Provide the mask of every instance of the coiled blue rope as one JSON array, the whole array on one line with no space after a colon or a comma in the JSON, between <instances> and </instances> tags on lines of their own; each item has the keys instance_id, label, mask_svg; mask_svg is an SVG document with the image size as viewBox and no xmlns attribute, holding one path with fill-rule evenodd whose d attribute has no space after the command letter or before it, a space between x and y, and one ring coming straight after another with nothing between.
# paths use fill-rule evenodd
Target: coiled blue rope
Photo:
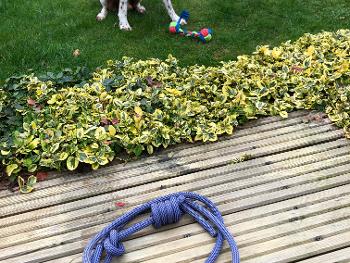
<instances>
[{"instance_id":1,"label":"coiled blue rope","mask_svg":"<svg viewBox=\"0 0 350 263\"><path fill-rule=\"evenodd\" d=\"M207 198L198 194L189 192L180 192L157 198L130 211L118 218L94 237L84 249L83 258L83 263L99 263L102 259L104 251L105 253L104 263L110 263L114 256L120 256L125 253L125 249L121 241L133 234L147 227L152 225L156 228L169 224L178 222L183 214L188 214L194 218L212 237L216 237L216 243L205 263L211 263L215 262L219 255L223 245L224 240L227 240L231 250L233 263L240 263L238 248L231 234L226 228L221 214L214 204ZM151 210L151 217L137 223L130 227L124 229L125 225L147 210ZM201 202L204 206L200 205L197 201Z\"/></svg>"}]
</instances>

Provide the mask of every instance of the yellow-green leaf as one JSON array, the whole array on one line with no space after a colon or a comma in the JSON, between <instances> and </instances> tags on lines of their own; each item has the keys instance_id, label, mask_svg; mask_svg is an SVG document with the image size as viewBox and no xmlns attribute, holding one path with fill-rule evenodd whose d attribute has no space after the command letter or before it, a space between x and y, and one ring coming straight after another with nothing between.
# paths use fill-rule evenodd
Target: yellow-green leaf
<instances>
[{"instance_id":1,"label":"yellow-green leaf","mask_svg":"<svg viewBox=\"0 0 350 263\"><path fill-rule=\"evenodd\" d=\"M283 118L288 118L288 113L286 111L282 111L278 113L280 114L279 115Z\"/></svg>"},{"instance_id":2,"label":"yellow-green leaf","mask_svg":"<svg viewBox=\"0 0 350 263\"><path fill-rule=\"evenodd\" d=\"M39 138L36 138L33 140L28 144L28 148L32 150L36 148L37 148L38 144L39 146L40 140Z\"/></svg>"},{"instance_id":3,"label":"yellow-green leaf","mask_svg":"<svg viewBox=\"0 0 350 263\"><path fill-rule=\"evenodd\" d=\"M11 153L10 152L10 151L1 150L1 155L5 156Z\"/></svg>"},{"instance_id":4,"label":"yellow-green leaf","mask_svg":"<svg viewBox=\"0 0 350 263\"><path fill-rule=\"evenodd\" d=\"M115 137L116 131L116 130L114 126L113 125L109 125L108 129L109 133L109 135L113 137L114 135Z\"/></svg>"},{"instance_id":5,"label":"yellow-green leaf","mask_svg":"<svg viewBox=\"0 0 350 263\"><path fill-rule=\"evenodd\" d=\"M28 167L28 172L32 173L36 171L37 169L37 165L34 164Z\"/></svg>"},{"instance_id":6,"label":"yellow-green leaf","mask_svg":"<svg viewBox=\"0 0 350 263\"><path fill-rule=\"evenodd\" d=\"M93 149L98 149L99 147L100 146L96 143L92 143L90 147Z\"/></svg>"},{"instance_id":7,"label":"yellow-green leaf","mask_svg":"<svg viewBox=\"0 0 350 263\"><path fill-rule=\"evenodd\" d=\"M180 96L182 94L181 91L180 91L176 89L168 88L164 89L169 93L176 96Z\"/></svg>"},{"instance_id":8,"label":"yellow-green leaf","mask_svg":"<svg viewBox=\"0 0 350 263\"><path fill-rule=\"evenodd\" d=\"M61 152L63 153L60 153L59 158L60 161L66 160L68 158L69 154L65 152Z\"/></svg>"},{"instance_id":9,"label":"yellow-green leaf","mask_svg":"<svg viewBox=\"0 0 350 263\"><path fill-rule=\"evenodd\" d=\"M141 118L143 114L143 110L138 106L135 106L134 110L137 115L138 118Z\"/></svg>"},{"instance_id":10,"label":"yellow-green leaf","mask_svg":"<svg viewBox=\"0 0 350 263\"><path fill-rule=\"evenodd\" d=\"M103 140L106 134L106 132L104 128L102 127L98 127L95 131L95 138L99 140Z\"/></svg>"},{"instance_id":11,"label":"yellow-green leaf","mask_svg":"<svg viewBox=\"0 0 350 263\"><path fill-rule=\"evenodd\" d=\"M147 150L148 154L153 154L154 150L152 145L147 145Z\"/></svg>"},{"instance_id":12,"label":"yellow-green leaf","mask_svg":"<svg viewBox=\"0 0 350 263\"><path fill-rule=\"evenodd\" d=\"M57 96L55 95L53 95L49 101L48 99L47 103L50 105L56 103L57 99Z\"/></svg>"},{"instance_id":13,"label":"yellow-green leaf","mask_svg":"<svg viewBox=\"0 0 350 263\"><path fill-rule=\"evenodd\" d=\"M13 172L14 172L20 167L16 164L10 164L12 165L8 165L6 168L6 174L9 176L11 176Z\"/></svg>"},{"instance_id":14,"label":"yellow-green leaf","mask_svg":"<svg viewBox=\"0 0 350 263\"><path fill-rule=\"evenodd\" d=\"M98 163L94 163L91 165L93 170L97 170L98 169L100 165Z\"/></svg>"},{"instance_id":15,"label":"yellow-green leaf","mask_svg":"<svg viewBox=\"0 0 350 263\"><path fill-rule=\"evenodd\" d=\"M18 183L20 192L25 194L28 193L32 192L37 181L37 178L35 176L31 175L27 180L27 182L26 184L23 178L19 176L18 179Z\"/></svg>"},{"instance_id":16,"label":"yellow-green leaf","mask_svg":"<svg viewBox=\"0 0 350 263\"><path fill-rule=\"evenodd\" d=\"M77 138L79 139L83 138L85 133L84 134L84 129L82 128L78 128L77 131Z\"/></svg>"},{"instance_id":17,"label":"yellow-green leaf","mask_svg":"<svg viewBox=\"0 0 350 263\"><path fill-rule=\"evenodd\" d=\"M69 157L68 158L66 162L67 166L67 168L68 170L73 171L78 167L79 163L79 159L75 158L77 157L71 156Z\"/></svg>"}]
</instances>

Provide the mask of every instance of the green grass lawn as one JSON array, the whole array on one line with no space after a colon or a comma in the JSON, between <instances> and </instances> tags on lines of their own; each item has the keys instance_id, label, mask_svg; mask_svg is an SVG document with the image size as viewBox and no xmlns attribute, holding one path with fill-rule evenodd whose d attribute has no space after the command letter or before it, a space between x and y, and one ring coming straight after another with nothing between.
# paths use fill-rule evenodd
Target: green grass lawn
<instances>
[{"instance_id":1,"label":"green grass lawn","mask_svg":"<svg viewBox=\"0 0 350 263\"><path fill-rule=\"evenodd\" d=\"M325 30L333 30L349 27L350 17L350 0L227 0L223 1L213 0L174 0L174 5L179 14L182 9L188 9L191 14L188 29L198 30L202 27L211 27L214 31L214 41L205 45L186 39L169 35L167 31L169 20L161 0L144 0L144 4L148 10L146 15L140 15L133 12L129 13L129 20L133 28L133 32L123 32L113 26L118 20L113 13L103 22L96 22L95 17L101 8L98 0L37 0L33 1L13 0L0 0L0 82L10 75L17 73L24 73L31 69L36 72L53 71L66 67L87 66L92 69L105 63L106 59L119 59L123 56L131 56L137 58L159 57L164 58L170 53L176 56L184 64L215 64L222 60L234 59L237 55L252 52L256 45L263 44L275 45L290 39L295 39L307 31L313 33ZM72 51L79 48L81 52L80 57L72 57Z\"/></svg>"}]
</instances>

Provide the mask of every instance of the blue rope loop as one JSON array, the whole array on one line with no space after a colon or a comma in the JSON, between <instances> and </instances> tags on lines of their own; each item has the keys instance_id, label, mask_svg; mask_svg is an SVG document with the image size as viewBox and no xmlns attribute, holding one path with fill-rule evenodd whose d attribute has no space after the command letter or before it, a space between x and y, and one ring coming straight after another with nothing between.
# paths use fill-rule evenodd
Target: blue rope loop
<instances>
[{"instance_id":1,"label":"blue rope loop","mask_svg":"<svg viewBox=\"0 0 350 263\"><path fill-rule=\"evenodd\" d=\"M181 21L182 19L186 21L187 22L188 22L190 14L189 13L187 10L183 10L178 20L175 29L176 27L176 32L178 32L179 34L181 27Z\"/></svg>"},{"instance_id":2,"label":"blue rope loop","mask_svg":"<svg viewBox=\"0 0 350 263\"><path fill-rule=\"evenodd\" d=\"M189 11L185 10L183 10L180 15L180 18L178 22L182 21L180 20L183 19L187 22L188 22L190 14L189 15Z\"/></svg>"},{"instance_id":3,"label":"blue rope loop","mask_svg":"<svg viewBox=\"0 0 350 263\"><path fill-rule=\"evenodd\" d=\"M143 229L152 225L157 228L170 224L177 223L184 214L188 214L208 232L212 237L216 238L216 243L205 263L214 263L217 259L222 249L225 239L230 246L232 258L232 263L238 263L240 262L238 249L233 237L224 225L223 217L213 202L207 198L198 194L189 192L180 192L157 198L145 204L139 206L113 221L110 225L106 227L92 239L84 249L83 258L83 263L99 263L104 256L104 263L110 263L113 257L117 257L121 256L126 252L124 247L122 241L133 234ZM139 215L144 213L149 210L151 213L150 217L127 228L124 228L126 224L133 220Z\"/></svg>"}]
</instances>

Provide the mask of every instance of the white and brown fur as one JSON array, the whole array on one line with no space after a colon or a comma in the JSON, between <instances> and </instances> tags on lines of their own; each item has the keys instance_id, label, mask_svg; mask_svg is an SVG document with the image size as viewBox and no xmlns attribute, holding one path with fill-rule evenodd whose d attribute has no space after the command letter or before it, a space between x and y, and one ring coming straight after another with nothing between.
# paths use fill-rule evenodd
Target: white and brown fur
<instances>
[{"instance_id":1,"label":"white and brown fur","mask_svg":"<svg viewBox=\"0 0 350 263\"><path fill-rule=\"evenodd\" d=\"M108 11L114 11L118 10L119 24L119 28L123 30L130 30L132 29L128 21L127 17L127 13L128 9L133 9L140 13L145 13L146 10L144 6L140 5L142 0L100 0L102 7L101 12L97 15L96 20L100 21L106 18ZM172 21L178 21L179 17L176 13L173 7L171 0L162 0L165 6ZM183 19L180 24L184 24L186 23Z\"/></svg>"}]
</instances>

